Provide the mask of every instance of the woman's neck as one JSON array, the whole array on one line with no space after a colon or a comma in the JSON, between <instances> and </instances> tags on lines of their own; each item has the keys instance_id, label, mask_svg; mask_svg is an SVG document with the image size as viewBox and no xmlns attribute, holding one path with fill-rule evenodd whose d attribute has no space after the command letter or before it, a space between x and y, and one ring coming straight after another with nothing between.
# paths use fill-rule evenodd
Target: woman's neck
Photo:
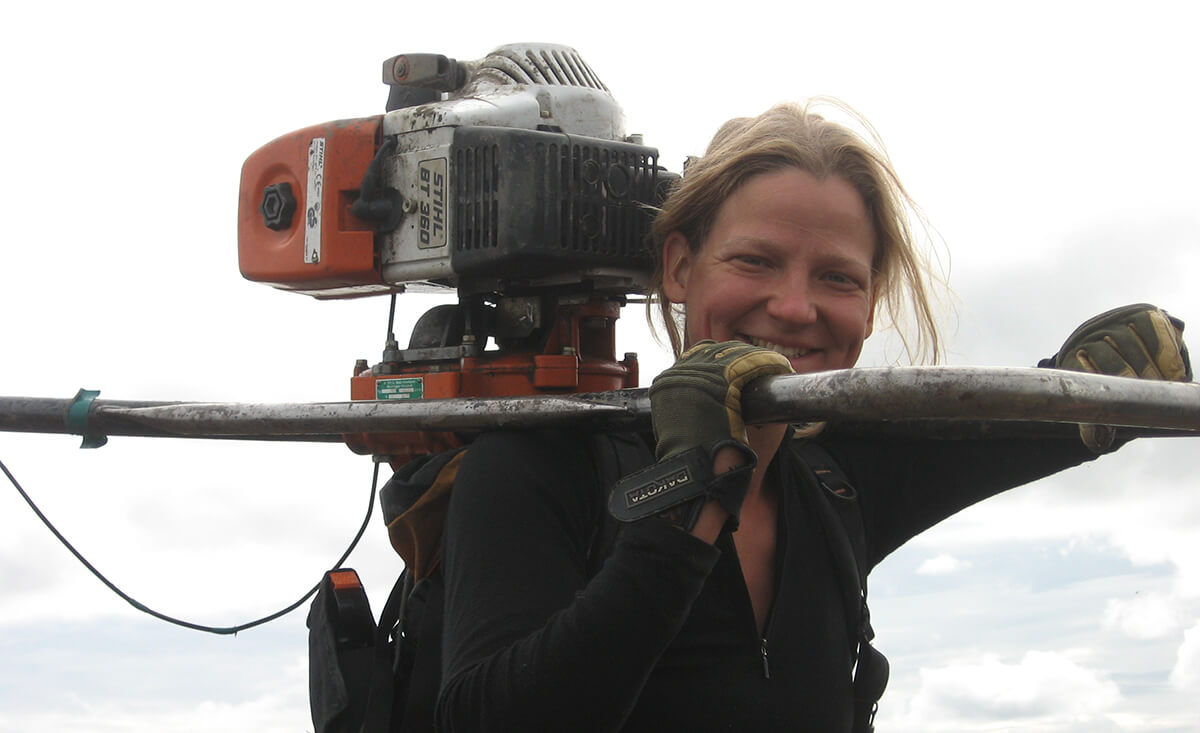
<instances>
[{"instance_id":1,"label":"woman's neck","mask_svg":"<svg viewBox=\"0 0 1200 733\"><path fill-rule=\"evenodd\" d=\"M752 476L748 496L759 493L763 490L763 480L767 470L775 455L778 451L787 432L787 424L766 424L747 427L747 433L749 446L757 456L757 465Z\"/></svg>"}]
</instances>

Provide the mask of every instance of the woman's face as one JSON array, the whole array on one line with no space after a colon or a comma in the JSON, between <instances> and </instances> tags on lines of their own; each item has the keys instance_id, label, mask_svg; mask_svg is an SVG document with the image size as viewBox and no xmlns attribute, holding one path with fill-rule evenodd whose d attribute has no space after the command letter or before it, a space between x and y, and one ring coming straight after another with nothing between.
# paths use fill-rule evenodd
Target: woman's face
<instances>
[{"instance_id":1,"label":"woman's face","mask_svg":"<svg viewBox=\"0 0 1200 733\"><path fill-rule=\"evenodd\" d=\"M788 358L797 373L853 367L873 326L875 291L871 267L875 251L875 234L862 199L850 184L838 176L821 180L795 167L753 176L732 194L719 209L710 234L697 253L690 251L686 237L675 231L664 242L664 292L671 301L685 305L685 346L703 339L740 341L775 350Z\"/></svg>"}]
</instances>

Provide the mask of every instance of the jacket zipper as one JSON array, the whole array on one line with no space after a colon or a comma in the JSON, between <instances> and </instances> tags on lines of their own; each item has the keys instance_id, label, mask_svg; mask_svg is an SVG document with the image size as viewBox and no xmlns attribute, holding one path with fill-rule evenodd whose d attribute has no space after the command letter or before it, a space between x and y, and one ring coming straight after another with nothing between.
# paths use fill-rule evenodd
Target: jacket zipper
<instances>
[{"instance_id":1,"label":"jacket zipper","mask_svg":"<svg viewBox=\"0 0 1200 733\"><path fill-rule=\"evenodd\" d=\"M774 572L774 590L763 627L760 642L760 657L764 679L771 680L768 640L773 623L775 607L778 600L778 594L782 581L783 567L785 562L786 548L778 543L786 543L784 514L787 510L785 496L782 463L778 462L780 457L776 456L776 461L771 468L767 479L775 482L778 493L777 513L776 556Z\"/></svg>"},{"instance_id":2,"label":"jacket zipper","mask_svg":"<svg viewBox=\"0 0 1200 733\"><path fill-rule=\"evenodd\" d=\"M774 480L776 489L779 493L779 502L775 509L778 514L775 518L777 530L775 534L775 587L770 600L770 606L767 610L767 618L762 625L762 638L758 639L758 656L762 662L762 679L770 679L770 655L767 649L767 640L775 620L775 606L779 601L779 590L782 586L782 581L787 552L787 533L784 518L788 508L785 487L784 464L776 455L773 464L769 469L768 480ZM784 451L784 445L779 449Z\"/></svg>"}]
</instances>

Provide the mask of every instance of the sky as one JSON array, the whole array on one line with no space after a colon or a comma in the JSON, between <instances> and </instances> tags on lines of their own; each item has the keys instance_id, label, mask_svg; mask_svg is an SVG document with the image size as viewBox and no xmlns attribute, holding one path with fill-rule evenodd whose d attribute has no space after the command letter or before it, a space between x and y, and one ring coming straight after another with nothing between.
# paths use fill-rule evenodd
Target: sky
<instances>
[{"instance_id":1,"label":"sky","mask_svg":"<svg viewBox=\"0 0 1200 733\"><path fill-rule=\"evenodd\" d=\"M1054 352L1078 322L1113 306L1148 300L1200 325L1200 298L1189 278L1200 270L1200 106L1195 89L1197 23L1186 3L852 3L807 8L749 0L707 11L690 2L603 7L529 6L519 13L474 1L418 11L399 3L358 2L352 13L315 3L26 3L7 9L0 35L6 109L0 286L0 394L68 398L82 387L102 390L101 398L272 402L346 400L354 360L378 361L386 328L386 299L322 302L244 281L236 268L236 208L240 165L251 152L279 135L322 121L379 114L386 100L379 63L400 52L430 52L474 60L503 43L534 40L573 45L612 90L634 131L676 172L727 117L759 113L777 101L832 94L861 111L879 130L903 179L931 224L931 247L955 294L945 310L950 363L1025 367ZM913 540L872 573L871 602L878 642L894 670L877 722L883 731L1193 731L1200 727L1200 486L1191 439L1137 441L1111 456L977 505ZM226 627L270 613L298 598L343 551L367 509L372 462L342 446L120 438L97 450L81 450L75 436L0 433L0 457L70 541L126 592L160 612ZM309 731L304 610L230 638L177 628L140 613L100 585L45 529L10 487L0 492L0 732ZM377 612L399 568L377 515L348 564L362 573ZM639 352L644 383L669 363L635 307L625 309L617 350ZM439 299L411 293L400 298L397 334ZM861 363L890 364L895 352L880 333Z\"/></svg>"}]
</instances>

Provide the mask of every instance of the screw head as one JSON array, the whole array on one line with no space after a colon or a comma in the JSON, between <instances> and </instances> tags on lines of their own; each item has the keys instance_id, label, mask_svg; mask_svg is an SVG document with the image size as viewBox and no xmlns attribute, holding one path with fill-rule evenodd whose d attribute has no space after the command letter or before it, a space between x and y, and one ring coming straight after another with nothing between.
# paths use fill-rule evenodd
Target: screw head
<instances>
[{"instance_id":1,"label":"screw head","mask_svg":"<svg viewBox=\"0 0 1200 733\"><path fill-rule=\"evenodd\" d=\"M393 68L393 78L398 81L404 81L407 77L409 72L407 58L404 56L398 56L394 59Z\"/></svg>"}]
</instances>

